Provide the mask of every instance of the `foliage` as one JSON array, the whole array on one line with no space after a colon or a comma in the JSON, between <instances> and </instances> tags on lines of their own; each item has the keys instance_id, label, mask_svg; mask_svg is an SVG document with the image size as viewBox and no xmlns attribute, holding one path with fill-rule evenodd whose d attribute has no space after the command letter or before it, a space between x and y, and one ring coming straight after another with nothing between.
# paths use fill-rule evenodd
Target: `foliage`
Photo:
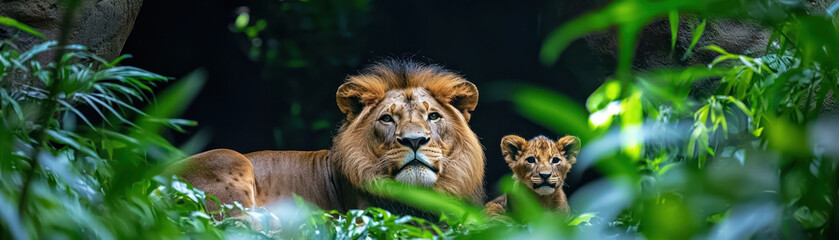
<instances>
[{"instance_id":1,"label":"foliage","mask_svg":"<svg viewBox=\"0 0 839 240\"><path fill-rule=\"evenodd\" d=\"M21 23L14 19L6 17L0 17L0 24L6 25L20 30L38 37L44 39L45 39L45 36L39 32L26 25Z\"/></svg>"},{"instance_id":2,"label":"foliage","mask_svg":"<svg viewBox=\"0 0 839 240\"><path fill-rule=\"evenodd\" d=\"M780 1L628 1L618 1L601 11L587 15L560 28L548 39L542 52L543 60L549 64L570 41L587 33L617 25L620 41L633 42L639 29L654 17L669 15L670 21L678 21L678 15L686 12L706 17L749 17L773 29L773 34L764 56L752 57L730 53L716 46L703 46L701 51L714 51L720 55L706 66L632 73L629 68L634 48L622 42L616 78L607 81L589 97L586 106L591 113L588 117L593 138L581 152L578 166L595 166L615 182L624 182L638 191L630 189L629 204L611 224L650 238L685 238L696 236L745 238L757 236L828 238L835 235L835 201L837 197L836 153L822 150L836 145L824 137L838 125L826 115L825 103L836 100L837 80L836 49L839 45L839 25L834 17L803 14L796 6ZM530 118L560 132L580 131L578 126L551 119L581 117L567 112L550 116L522 111ZM719 86L712 96L698 98L690 95L690 86L696 81L709 78L719 79ZM546 99L522 86L513 95L534 97L515 101L523 110L534 106L531 102ZM561 102L553 101L542 105L554 105L561 109L578 107ZM703 21L694 33L691 49L702 33ZM624 18L619 14L633 8L636 18ZM762 6L759 10L783 15L757 14L750 6ZM593 209L583 203L581 209ZM599 24L587 24L596 19Z\"/></svg>"},{"instance_id":3,"label":"foliage","mask_svg":"<svg viewBox=\"0 0 839 240\"><path fill-rule=\"evenodd\" d=\"M159 175L170 162L186 155L160 135L167 127L176 131L196 123L175 118L203 84L201 71L179 80L153 99L151 88L169 79L140 69L118 65L122 58L108 62L88 53L84 47L48 42L22 52L10 41L0 42L0 183L0 215L3 238L203 238L329 238L333 239L386 238L578 238L582 239L623 238L679 239L694 238L829 238L837 236L837 148L835 138L839 123L824 114L830 100L837 100L839 66L839 22L835 17L808 15L787 1L678 1L619 0L608 7L565 24L547 38L542 53L543 62L551 64L572 40L593 32L617 26L621 49L617 74L592 93L583 107L560 94L534 86L516 85L508 97L525 116L559 133L571 133L581 136L585 143L574 172L594 166L607 177L582 187L570 198L572 213L564 214L543 210L527 189L509 177L500 184L514 206L508 217L487 218L478 206L426 189L383 180L368 186L373 193L393 198L441 216L434 221L408 216L398 216L377 208L341 212L320 210L298 198L267 209L244 209L240 204L224 205L219 212L208 212L205 203L218 201L187 183ZM706 66L633 72L631 67L638 31L652 19L666 16L676 22L682 14L696 15L709 21L721 17L751 18L774 31L764 56L737 55L715 46L696 46L706 21L694 28L691 51L714 51L720 55ZM692 96L691 87L697 80L718 79L719 85L711 96ZM258 36L267 23L252 25L241 14L234 25L251 39ZM11 89L8 81L16 76L38 80L42 85ZM45 66L35 56L56 50L67 51ZM32 30L16 22L3 19L2 24ZM230 218L229 210L245 210L244 216ZM154 100L149 108L141 109L136 105ZM219 221L211 216L227 216Z\"/></svg>"}]
</instances>

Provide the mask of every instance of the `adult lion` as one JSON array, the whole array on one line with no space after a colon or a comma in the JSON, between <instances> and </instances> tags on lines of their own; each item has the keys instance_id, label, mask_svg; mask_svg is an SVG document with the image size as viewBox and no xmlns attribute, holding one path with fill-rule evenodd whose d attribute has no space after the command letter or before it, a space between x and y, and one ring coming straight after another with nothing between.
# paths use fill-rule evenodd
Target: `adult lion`
<instances>
[{"instance_id":1,"label":"adult lion","mask_svg":"<svg viewBox=\"0 0 839 240\"><path fill-rule=\"evenodd\" d=\"M372 205L386 208L399 205L388 205L379 198L366 192L363 187L368 181L378 178L391 178L404 183L424 186L467 199L479 205L484 199L483 182L485 160L481 145L467 123L478 101L477 87L458 75L435 65L425 65L408 61L388 60L368 67L358 75L350 76L346 82L338 88L336 98L339 109L346 115L346 120L341 126L330 150L310 151L261 151L247 154L225 149L212 150L187 158L176 171L181 177L195 186L215 196L223 203L239 202L247 207L264 205L278 199L290 197L296 194L324 209L346 210L364 208Z\"/></svg>"}]
</instances>

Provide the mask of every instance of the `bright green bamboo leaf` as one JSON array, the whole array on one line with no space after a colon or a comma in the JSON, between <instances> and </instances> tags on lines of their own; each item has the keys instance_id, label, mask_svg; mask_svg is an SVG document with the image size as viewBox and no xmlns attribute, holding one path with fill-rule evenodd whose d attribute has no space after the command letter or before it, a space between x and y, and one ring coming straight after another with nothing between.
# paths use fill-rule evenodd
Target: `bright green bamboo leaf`
<instances>
[{"instance_id":1,"label":"bright green bamboo leaf","mask_svg":"<svg viewBox=\"0 0 839 240\"><path fill-rule=\"evenodd\" d=\"M509 208L513 209L512 215L516 217L521 221L526 222L542 219L546 209L542 208L537 200L533 191L523 184L515 180L511 177L502 177L502 178L499 184L501 187L501 191L508 195L509 201L508 199Z\"/></svg>"},{"instance_id":2,"label":"bright green bamboo leaf","mask_svg":"<svg viewBox=\"0 0 839 240\"><path fill-rule=\"evenodd\" d=\"M558 58L560 53L574 40L588 33L605 29L614 23L613 17L608 13L601 12L597 13L591 13L567 23L549 34L544 43L540 52L540 59L543 64L547 65L555 63Z\"/></svg>"},{"instance_id":3,"label":"bright green bamboo leaf","mask_svg":"<svg viewBox=\"0 0 839 240\"><path fill-rule=\"evenodd\" d=\"M638 91L622 102L621 111L621 131L623 139L623 150L628 156L634 160L640 159L642 152L643 143L640 132L638 132L644 121L643 110L641 103L642 92Z\"/></svg>"},{"instance_id":4,"label":"bright green bamboo leaf","mask_svg":"<svg viewBox=\"0 0 839 240\"><path fill-rule=\"evenodd\" d=\"M722 55L732 55L720 47L715 45L710 45L708 46L703 47L704 49L713 51L721 54Z\"/></svg>"},{"instance_id":5,"label":"bright green bamboo leaf","mask_svg":"<svg viewBox=\"0 0 839 240\"><path fill-rule=\"evenodd\" d=\"M239 14L235 20L234 26L240 31L242 31L248 25L250 17L248 13L247 12L243 12Z\"/></svg>"},{"instance_id":6,"label":"bright green bamboo leaf","mask_svg":"<svg viewBox=\"0 0 839 240\"><path fill-rule=\"evenodd\" d=\"M549 128L553 131L575 135L584 140L589 139L593 136L588 124L587 112L578 104L561 94L539 87L522 85L512 90L511 101L515 103L521 113L526 117Z\"/></svg>"},{"instance_id":7,"label":"bright green bamboo leaf","mask_svg":"<svg viewBox=\"0 0 839 240\"><path fill-rule=\"evenodd\" d=\"M42 34L36 30L22 23L21 23L14 19L6 17L0 16L0 24L5 25L16 28L22 31L26 32L42 39L46 39L46 37Z\"/></svg>"},{"instance_id":8,"label":"bright green bamboo leaf","mask_svg":"<svg viewBox=\"0 0 839 240\"><path fill-rule=\"evenodd\" d=\"M654 18L668 14L675 10L701 11L709 9L720 9L736 7L742 3L731 1L718 0L696 1L668 0L652 1L648 0L623 0L611 2L611 4L599 11L588 13L561 26L550 33L546 39L540 52L540 58L542 63L547 65L555 63L562 51L574 40L587 34L603 30L611 26L617 26L620 31L625 31L624 37L636 34L628 34L635 32ZM629 52L630 48L623 51ZM630 44L625 41L626 46Z\"/></svg>"},{"instance_id":9,"label":"bright green bamboo leaf","mask_svg":"<svg viewBox=\"0 0 839 240\"><path fill-rule=\"evenodd\" d=\"M597 215L597 213L594 213L590 212L588 213L584 213L577 216L567 225L572 226L576 226L581 224L582 223L589 223L591 219Z\"/></svg>"},{"instance_id":10,"label":"bright green bamboo leaf","mask_svg":"<svg viewBox=\"0 0 839 240\"><path fill-rule=\"evenodd\" d=\"M164 119L177 116L186 109L191 101L196 97L206 80L206 72L202 69L194 71L172 85L164 91L160 93L155 105L151 106L144 111L148 114L149 118L156 119ZM156 132L160 130L160 125L153 124L145 124L140 126L150 132ZM144 121L147 123L151 123L154 121Z\"/></svg>"},{"instance_id":11,"label":"bright green bamboo leaf","mask_svg":"<svg viewBox=\"0 0 839 240\"><path fill-rule=\"evenodd\" d=\"M707 23L707 19L703 19L701 23L694 29L691 42L688 48L682 58L682 60L684 60L688 58L691 54L693 49L696 45L703 34Z\"/></svg>"},{"instance_id":12,"label":"bright green bamboo leaf","mask_svg":"<svg viewBox=\"0 0 839 240\"><path fill-rule=\"evenodd\" d=\"M766 117L768 121L766 128L767 137L770 147L775 150L796 155L810 155L807 133L802 129L791 123L787 119L767 115Z\"/></svg>"},{"instance_id":13,"label":"bright green bamboo leaf","mask_svg":"<svg viewBox=\"0 0 839 240\"><path fill-rule=\"evenodd\" d=\"M671 35L671 53L672 55L675 50L675 48L678 37L679 17L679 12L675 10L671 10L668 16L668 17L670 25Z\"/></svg>"},{"instance_id":14,"label":"bright green bamboo leaf","mask_svg":"<svg viewBox=\"0 0 839 240\"><path fill-rule=\"evenodd\" d=\"M608 80L595 90L588 98L586 102L586 107L589 112L595 112L603 109L611 102L616 100L620 97L621 93L621 85L619 81L613 80Z\"/></svg>"}]
</instances>

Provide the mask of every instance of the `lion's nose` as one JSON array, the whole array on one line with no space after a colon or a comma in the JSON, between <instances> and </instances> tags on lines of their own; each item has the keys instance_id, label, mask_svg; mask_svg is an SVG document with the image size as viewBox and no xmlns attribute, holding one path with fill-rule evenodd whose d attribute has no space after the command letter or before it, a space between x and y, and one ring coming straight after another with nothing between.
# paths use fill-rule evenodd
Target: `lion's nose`
<instances>
[{"instance_id":1,"label":"lion's nose","mask_svg":"<svg viewBox=\"0 0 839 240\"><path fill-rule=\"evenodd\" d=\"M551 175L551 173L539 173L539 175L542 179L547 180Z\"/></svg>"},{"instance_id":2,"label":"lion's nose","mask_svg":"<svg viewBox=\"0 0 839 240\"><path fill-rule=\"evenodd\" d=\"M396 140L402 145L412 148L413 151L417 151L418 148L428 143L430 139L427 137L403 137L405 138L400 138Z\"/></svg>"}]
</instances>

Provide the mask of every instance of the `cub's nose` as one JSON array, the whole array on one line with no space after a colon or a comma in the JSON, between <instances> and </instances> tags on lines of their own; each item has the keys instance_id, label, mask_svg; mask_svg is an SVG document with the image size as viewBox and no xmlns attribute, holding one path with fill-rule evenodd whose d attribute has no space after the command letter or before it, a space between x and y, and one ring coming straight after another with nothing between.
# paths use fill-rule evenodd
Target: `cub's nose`
<instances>
[{"instance_id":1,"label":"cub's nose","mask_svg":"<svg viewBox=\"0 0 839 240\"><path fill-rule=\"evenodd\" d=\"M409 147L414 151L417 151L418 148L428 143L430 139L427 137L405 137L403 138L398 138L397 141L402 145Z\"/></svg>"},{"instance_id":2,"label":"cub's nose","mask_svg":"<svg viewBox=\"0 0 839 240\"><path fill-rule=\"evenodd\" d=\"M547 180L548 180L548 179L551 175L551 173L539 173L539 175L542 179Z\"/></svg>"}]
</instances>

